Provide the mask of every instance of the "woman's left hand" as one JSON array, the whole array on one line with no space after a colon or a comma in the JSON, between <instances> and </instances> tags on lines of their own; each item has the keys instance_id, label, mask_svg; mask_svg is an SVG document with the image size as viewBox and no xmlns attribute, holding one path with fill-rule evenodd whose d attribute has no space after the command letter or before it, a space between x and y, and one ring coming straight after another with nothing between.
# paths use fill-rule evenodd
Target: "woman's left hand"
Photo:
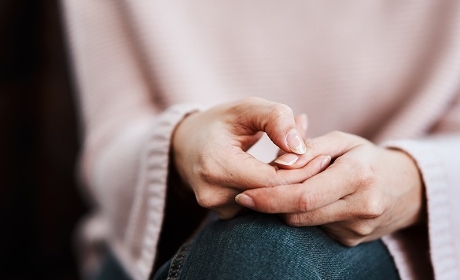
<instances>
[{"instance_id":1,"label":"woman's left hand","mask_svg":"<svg viewBox=\"0 0 460 280\"><path fill-rule=\"evenodd\" d=\"M403 228L416 224L424 218L424 201L423 184L417 166L411 157L402 151L379 147L361 137L341 132L333 132L320 137L306 140L307 152L303 155L292 165L279 167L291 169L302 167L312 159L320 155L330 155L334 161L327 169L315 176L297 184L283 185L270 188L262 188L247 190L237 196L236 200L239 204L260 212L281 214L286 223L292 226L320 226L333 238L347 246L354 246L362 242L370 241Z\"/></svg>"}]
</instances>

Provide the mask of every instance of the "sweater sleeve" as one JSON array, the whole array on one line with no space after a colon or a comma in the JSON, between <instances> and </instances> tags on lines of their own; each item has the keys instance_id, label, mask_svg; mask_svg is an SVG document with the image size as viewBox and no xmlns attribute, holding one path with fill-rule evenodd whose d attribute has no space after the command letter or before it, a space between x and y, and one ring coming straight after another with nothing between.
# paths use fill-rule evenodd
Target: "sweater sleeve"
<instances>
[{"instance_id":1,"label":"sweater sleeve","mask_svg":"<svg viewBox=\"0 0 460 280\"><path fill-rule=\"evenodd\" d=\"M70 1L62 1L77 86L81 120L84 138L80 161L80 176L86 192L95 206L97 215L107 226L105 238L111 251L115 254L129 274L135 279L147 279L152 269L164 212L168 167L170 139L175 126L186 114L199 109L197 104L181 104L168 108L162 108L156 101L158 96L147 74L143 72L142 58L138 54L130 33L123 21L123 12L115 1Z\"/></svg>"},{"instance_id":2,"label":"sweater sleeve","mask_svg":"<svg viewBox=\"0 0 460 280\"><path fill-rule=\"evenodd\" d=\"M426 233L419 233L414 235L414 230L401 231L385 238L384 239L398 262L406 264L400 272L403 279L422 279L428 275L415 275L424 270L424 260L431 261L435 279L460 279L460 230L460 206L458 202L460 198L460 97L458 95L447 112L435 126L430 135L418 140L400 140L385 142L385 146L403 150L413 157L417 164L422 176L426 192L428 216L428 224ZM424 241L419 238L423 235L427 236L430 254L424 253L419 243Z\"/></svg>"}]
</instances>

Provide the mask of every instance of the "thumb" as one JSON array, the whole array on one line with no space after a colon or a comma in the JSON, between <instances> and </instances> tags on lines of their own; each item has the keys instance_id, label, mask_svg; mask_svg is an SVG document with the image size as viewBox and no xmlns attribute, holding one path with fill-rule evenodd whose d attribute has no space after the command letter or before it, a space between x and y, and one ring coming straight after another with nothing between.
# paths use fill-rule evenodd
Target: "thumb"
<instances>
[{"instance_id":1,"label":"thumb","mask_svg":"<svg viewBox=\"0 0 460 280\"><path fill-rule=\"evenodd\" d=\"M306 147L302 135L297 128L292 110L289 106L279 103L270 101L260 98L246 98L241 101L242 109L240 117L242 117L246 120L249 120L251 128L255 131L265 131L274 144L286 152L290 152L298 154L304 154L306 151Z\"/></svg>"},{"instance_id":2,"label":"thumb","mask_svg":"<svg viewBox=\"0 0 460 280\"><path fill-rule=\"evenodd\" d=\"M297 115L295 118L297 129L300 133L303 140L306 141L307 139L308 119L307 115L304 113L300 115ZM286 153L286 152L280 149L278 151L277 157L279 157Z\"/></svg>"}]
</instances>

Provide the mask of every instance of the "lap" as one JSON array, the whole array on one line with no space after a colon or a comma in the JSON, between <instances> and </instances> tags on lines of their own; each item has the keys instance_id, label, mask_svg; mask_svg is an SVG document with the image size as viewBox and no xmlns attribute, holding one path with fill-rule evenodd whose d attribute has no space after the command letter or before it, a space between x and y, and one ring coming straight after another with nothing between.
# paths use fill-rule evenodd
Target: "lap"
<instances>
[{"instance_id":1,"label":"lap","mask_svg":"<svg viewBox=\"0 0 460 280\"><path fill-rule=\"evenodd\" d=\"M287 226L277 216L252 212L248 212L233 219L224 221L220 220L210 223L189 243L184 245L173 259L162 267L155 275L153 279L399 279L393 260L384 244L379 240L352 247L345 247L331 239L317 227L306 227L296 228Z\"/></svg>"}]
</instances>

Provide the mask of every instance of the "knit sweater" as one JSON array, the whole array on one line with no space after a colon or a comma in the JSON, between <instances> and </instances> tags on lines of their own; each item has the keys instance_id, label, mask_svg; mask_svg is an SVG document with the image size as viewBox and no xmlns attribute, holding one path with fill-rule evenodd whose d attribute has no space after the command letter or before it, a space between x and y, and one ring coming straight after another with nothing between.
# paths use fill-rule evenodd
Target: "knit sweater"
<instances>
[{"instance_id":1,"label":"knit sweater","mask_svg":"<svg viewBox=\"0 0 460 280\"><path fill-rule=\"evenodd\" d=\"M187 113L248 96L258 96L290 106L296 114L307 113L309 117L308 137L318 136L333 130L339 130L362 136L379 145L401 149L413 157L423 178L427 203L427 226L398 231L382 238L395 260L399 273L403 279L433 278L427 271L433 270L435 279L460 279L460 113L460 1L432 1L428 0L394 1L193 1L110 1L69 0L62 1L76 82L84 142L80 162L84 194L94 206L93 211L81 226L79 249L83 255L85 271L94 269L102 242L109 246L129 274L136 279L147 279L152 269L164 216L171 135L175 127ZM274 158L277 149L268 141L263 141L250 151L263 162Z\"/></svg>"}]
</instances>

